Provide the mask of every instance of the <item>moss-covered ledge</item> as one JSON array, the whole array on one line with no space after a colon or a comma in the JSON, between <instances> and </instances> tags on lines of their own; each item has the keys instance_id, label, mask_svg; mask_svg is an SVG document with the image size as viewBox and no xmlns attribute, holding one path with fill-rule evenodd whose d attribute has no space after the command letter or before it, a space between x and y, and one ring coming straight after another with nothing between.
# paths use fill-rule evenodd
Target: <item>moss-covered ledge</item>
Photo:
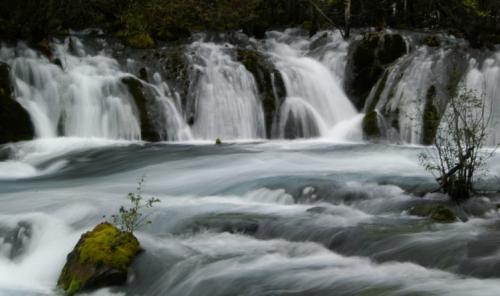
<instances>
[{"instance_id":1,"label":"moss-covered ledge","mask_svg":"<svg viewBox=\"0 0 500 296\"><path fill-rule=\"evenodd\" d=\"M136 256L142 251L139 243L132 233L125 232L120 230L110 223L103 223L96 226L93 230L83 234L72 252L68 255L66 264L64 267L58 280L58 287L64 291L67 295L73 295L80 292L89 291L104 287L122 285L126 283L129 267Z\"/></svg>"}]
</instances>

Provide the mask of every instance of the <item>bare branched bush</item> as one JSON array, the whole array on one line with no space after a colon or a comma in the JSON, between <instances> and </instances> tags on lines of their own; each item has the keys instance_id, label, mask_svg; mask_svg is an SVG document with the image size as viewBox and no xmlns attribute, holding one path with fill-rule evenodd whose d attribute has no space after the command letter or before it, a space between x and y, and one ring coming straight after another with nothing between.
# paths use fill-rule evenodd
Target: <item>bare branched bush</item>
<instances>
[{"instance_id":1,"label":"bare branched bush","mask_svg":"<svg viewBox=\"0 0 500 296\"><path fill-rule=\"evenodd\" d=\"M419 155L421 165L435 176L443 192L448 194L453 200L459 202L470 198L473 192L476 179L479 175L486 173L486 161L493 156L493 152L484 149L488 138L489 127L492 119L491 108L487 108L484 97L471 90L464 89L451 99L439 125L432 147Z\"/></svg>"}]
</instances>

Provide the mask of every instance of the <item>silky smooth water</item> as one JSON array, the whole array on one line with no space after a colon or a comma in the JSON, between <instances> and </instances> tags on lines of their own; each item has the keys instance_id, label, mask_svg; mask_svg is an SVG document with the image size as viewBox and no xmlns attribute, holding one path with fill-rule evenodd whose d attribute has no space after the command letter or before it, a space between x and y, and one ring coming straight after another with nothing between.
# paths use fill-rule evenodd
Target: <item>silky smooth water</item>
<instances>
[{"instance_id":1,"label":"silky smooth water","mask_svg":"<svg viewBox=\"0 0 500 296\"><path fill-rule=\"evenodd\" d=\"M162 203L147 213L154 223L140 230L137 235L146 251L135 260L127 287L97 291L91 295L421 295L496 295L500 287L500 251L499 247L500 215L493 207L500 199L477 200L469 206L472 212L467 223L435 224L426 219L408 216L404 210L413 205L442 198L438 195L416 196L435 187L433 180L418 164L417 157L422 148L358 144L336 144L328 141L252 142L216 146L204 143L178 144L155 144L62 138L15 144L13 158L0 164L0 295L55 295L55 285L66 256L81 235L125 204L127 192L133 191L138 178L145 176L145 196L157 196ZM490 168L493 175L500 175L500 159L494 158Z\"/></svg>"}]
</instances>

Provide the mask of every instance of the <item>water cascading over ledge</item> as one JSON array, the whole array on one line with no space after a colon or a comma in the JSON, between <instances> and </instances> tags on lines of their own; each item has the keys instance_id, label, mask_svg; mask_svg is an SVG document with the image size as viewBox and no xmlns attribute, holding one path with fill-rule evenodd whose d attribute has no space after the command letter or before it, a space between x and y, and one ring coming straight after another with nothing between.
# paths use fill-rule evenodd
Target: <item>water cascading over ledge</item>
<instances>
[{"instance_id":1,"label":"water cascading over ledge","mask_svg":"<svg viewBox=\"0 0 500 296\"><path fill-rule=\"evenodd\" d=\"M294 138L331 137L332 128L338 123L355 117L356 111L341 88L348 46L335 32L325 32L309 39L294 29L283 33L271 32L267 40L261 42L253 40L232 44L223 35L216 43L203 37L187 45L179 46L175 58L168 54L175 46L146 51L135 51L114 46L116 41L84 36L67 37L64 42L53 40L49 54L36 51L21 43L16 47L2 47L1 59L10 65L17 99L29 113L39 138L64 137L90 137L131 140L166 141L212 140L216 138L233 139ZM182 88L175 87L176 79L181 79ZM252 66L254 59L259 63L257 69ZM240 53L250 53L246 60ZM185 65L179 65L179 60L185 60Z\"/></svg>"},{"instance_id":2,"label":"water cascading over ledge","mask_svg":"<svg viewBox=\"0 0 500 296\"><path fill-rule=\"evenodd\" d=\"M83 54L83 46L75 38L71 47L78 46L78 50L74 49L73 54L69 49L69 44L54 44L53 59L59 61L60 65L53 63L46 57L38 53L21 43L15 48L1 48L1 59L7 61L11 68L17 99L24 108L29 112L38 137L45 138L60 136L87 137L96 137L118 139L136 140L140 139L140 130L136 107L125 86L119 80L127 74L120 70L120 65L113 59L102 55L91 56Z\"/></svg>"},{"instance_id":3,"label":"water cascading over ledge","mask_svg":"<svg viewBox=\"0 0 500 296\"><path fill-rule=\"evenodd\" d=\"M198 139L211 140L216 138L231 139L251 139L266 138L264 116L261 102L259 101L256 83L254 78L241 63L234 61L230 54L232 46L228 44L224 45L199 41L190 45L189 49L191 62L194 66L197 78L195 83L193 96L196 107L196 114L192 128L194 136Z\"/></svg>"},{"instance_id":4,"label":"water cascading over ledge","mask_svg":"<svg viewBox=\"0 0 500 296\"><path fill-rule=\"evenodd\" d=\"M325 32L312 39L304 37L293 30L288 30L283 33L277 32L270 32L266 45L275 64L282 74L285 84L288 97L283 104L280 111L279 132L280 138L294 138L299 137L304 138L321 137L338 138L332 131L336 125L344 121L356 119L357 112L342 88L343 75L345 67L345 60L347 53L347 43L335 32L330 34Z\"/></svg>"}]
</instances>

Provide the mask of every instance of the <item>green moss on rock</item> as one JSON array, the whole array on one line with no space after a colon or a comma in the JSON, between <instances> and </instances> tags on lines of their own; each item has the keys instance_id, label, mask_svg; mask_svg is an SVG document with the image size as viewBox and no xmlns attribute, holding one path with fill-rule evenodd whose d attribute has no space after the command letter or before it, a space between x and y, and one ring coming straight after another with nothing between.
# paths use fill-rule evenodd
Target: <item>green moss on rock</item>
<instances>
[{"instance_id":1,"label":"green moss on rock","mask_svg":"<svg viewBox=\"0 0 500 296\"><path fill-rule=\"evenodd\" d=\"M457 218L453 211L443 205L434 203L424 203L426 204L421 204L414 206L408 210L408 214L414 216L423 217L427 217L438 223L451 223L457 221Z\"/></svg>"},{"instance_id":2,"label":"green moss on rock","mask_svg":"<svg viewBox=\"0 0 500 296\"><path fill-rule=\"evenodd\" d=\"M436 222L443 223L452 223L458 220L457 219L457 218L453 212L449 209L443 206L439 206L435 209L434 209L430 217Z\"/></svg>"},{"instance_id":3,"label":"green moss on rock","mask_svg":"<svg viewBox=\"0 0 500 296\"><path fill-rule=\"evenodd\" d=\"M381 136L381 132L379 127L378 118L378 113L375 111L369 111L365 116L362 123L362 127L365 140L375 140L380 138Z\"/></svg>"},{"instance_id":4,"label":"green moss on rock","mask_svg":"<svg viewBox=\"0 0 500 296\"><path fill-rule=\"evenodd\" d=\"M66 264L62 271L58 281L58 286L69 295L73 295L77 293L109 286L121 285L126 282L129 267L134 259L141 251L140 244L133 234L121 231L113 225L108 223L103 223L96 226L93 230L86 233L82 236L72 252L68 255Z\"/></svg>"}]
</instances>

